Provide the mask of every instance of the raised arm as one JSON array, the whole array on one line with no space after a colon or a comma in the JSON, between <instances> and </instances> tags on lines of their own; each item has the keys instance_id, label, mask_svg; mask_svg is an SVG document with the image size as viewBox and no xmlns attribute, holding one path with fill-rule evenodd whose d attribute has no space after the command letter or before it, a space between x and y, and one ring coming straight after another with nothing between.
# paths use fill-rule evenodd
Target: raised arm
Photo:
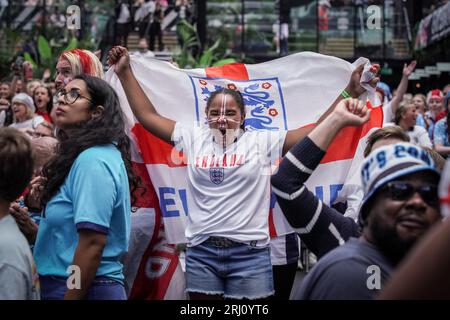
<instances>
[{"instance_id":1,"label":"raised arm","mask_svg":"<svg viewBox=\"0 0 450 320\"><path fill-rule=\"evenodd\" d=\"M405 63L404 65L402 77L400 82L397 88L397 93L393 98L390 103L391 109L393 114L395 115L396 111L397 110L399 105L402 100L404 95L407 91L409 79L409 77L412 73L414 70L416 66L416 61L414 60L408 65Z\"/></svg>"},{"instance_id":2,"label":"raised arm","mask_svg":"<svg viewBox=\"0 0 450 320\"><path fill-rule=\"evenodd\" d=\"M145 129L159 138L169 143L172 143L171 138L175 125L175 121L164 117L158 114L152 103L148 98L136 79L131 69L129 55L127 49L123 47L117 46L112 49L109 53L109 64L114 65L115 71L124 89L129 104L135 116Z\"/></svg>"},{"instance_id":3,"label":"raised arm","mask_svg":"<svg viewBox=\"0 0 450 320\"><path fill-rule=\"evenodd\" d=\"M313 130L314 126L308 126L310 127L305 127L289 130L286 135L285 141L283 147L283 154L290 150L296 143L304 138ZM360 65L353 71L349 82L345 90L351 97L356 98L366 91L360 84L361 76L365 65ZM334 109L338 103L345 98L340 94L332 104L326 111L319 119L316 125L322 122ZM379 81L379 76L371 80L370 84L375 87Z\"/></svg>"},{"instance_id":4,"label":"raised arm","mask_svg":"<svg viewBox=\"0 0 450 320\"><path fill-rule=\"evenodd\" d=\"M344 242L350 237L359 235L357 226L353 219L344 216L339 212L322 203L304 184L309 177L317 167L337 133L347 125L360 125L366 122L370 117L370 113L362 102L355 99L345 99L338 104L331 114L315 127L306 138L297 143L286 155L282 161L277 173L271 177L272 189L287 220L300 236L310 250L315 254L320 257Z\"/></svg>"}]
</instances>

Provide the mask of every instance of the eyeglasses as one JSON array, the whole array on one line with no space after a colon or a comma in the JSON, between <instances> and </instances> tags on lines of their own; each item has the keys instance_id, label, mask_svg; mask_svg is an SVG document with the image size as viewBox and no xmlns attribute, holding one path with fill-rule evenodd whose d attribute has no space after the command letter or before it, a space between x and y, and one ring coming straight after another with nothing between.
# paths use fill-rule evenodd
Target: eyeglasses
<instances>
[{"instance_id":1,"label":"eyeglasses","mask_svg":"<svg viewBox=\"0 0 450 320\"><path fill-rule=\"evenodd\" d=\"M409 200L413 195L417 192L428 205L435 207L439 206L439 199L436 185L427 185L415 186L407 182L397 181L393 181L395 182L390 182L385 185L382 190L385 191L392 200L401 201Z\"/></svg>"},{"instance_id":2,"label":"eyeglasses","mask_svg":"<svg viewBox=\"0 0 450 320\"><path fill-rule=\"evenodd\" d=\"M56 101L58 101L60 97L64 97L64 99L65 103L70 104L72 104L76 102L79 97L83 98L89 101L90 102L92 102L92 100L80 94L78 90L74 88L67 92L63 89L59 91L55 94Z\"/></svg>"}]
</instances>

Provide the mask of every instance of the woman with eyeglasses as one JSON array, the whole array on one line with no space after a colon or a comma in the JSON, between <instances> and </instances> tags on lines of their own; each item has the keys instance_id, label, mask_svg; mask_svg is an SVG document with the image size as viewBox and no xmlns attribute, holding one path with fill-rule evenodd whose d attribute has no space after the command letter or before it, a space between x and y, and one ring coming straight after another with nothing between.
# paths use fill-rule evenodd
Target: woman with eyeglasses
<instances>
[{"instance_id":1,"label":"woman with eyeglasses","mask_svg":"<svg viewBox=\"0 0 450 320\"><path fill-rule=\"evenodd\" d=\"M55 111L55 123L63 132L54 159L43 168L44 188L41 198L43 209L34 250L34 254L39 274L43 299L82 299L95 300L99 299L118 300L126 299L122 266L119 259L127 251L130 232L130 184L134 190L135 182L132 172L129 150L130 142L125 132L124 119L116 93L105 81L91 76L78 75L58 93L58 104Z\"/></svg>"}]
</instances>

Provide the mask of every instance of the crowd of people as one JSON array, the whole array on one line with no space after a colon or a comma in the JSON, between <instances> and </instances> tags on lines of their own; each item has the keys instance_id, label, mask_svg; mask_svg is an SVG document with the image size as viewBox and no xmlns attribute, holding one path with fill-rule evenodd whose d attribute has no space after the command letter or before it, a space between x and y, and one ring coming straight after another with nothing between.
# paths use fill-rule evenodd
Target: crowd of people
<instances>
[{"instance_id":1,"label":"crowd of people","mask_svg":"<svg viewBox=\"0 0 450 320\"><path fill-rule=\"evenodd\" d=\"M164 0L147 0L141 1L122 0L117 2L115 10L115 39L114 43L122 45L126 47L129 33L133 30L137 30L140 40L145 39L148 43L150 51L164 51L164 45L162 37L164 28L183 21L190 21L193 17L193 10L189 1L185 0L170 1ZM174 17L163 26L163 21L167 15L167 18ZM168 15L172 12L176 14ZM158 45L156 48L156 41Z\"/></svg>"},{"instance_id":2,"label":"crowd of people","mask_svg":"<svg viewBox=\"0 0 450 320\"><path fill-rule=\"evenodd\" d=\"M126 47L116 46L110 50L108 62L120 81L133 114L145 130L183 152L188 160L187 183L194 200L187 216L186 291L190 300L219 299L371 299L402 297L412 293L399 288L402 278L415 273L414 264L420 257L430 255L426 248L437 242L442 251L447 245L442 239L449 223L443 224L438 189L446 157L450 152L448 133L450 85L414 96L408 93L408 79L417 63L405 64L401 81L394 93L376 76L369 83L376 91L384 116L384 125L369 132L361 165L361 179L356 216L324 203L304 184L321 162L334 138L345 128L362 126L370 119L371 111L365 102L357 99L366 91L360 84L363 66L354 69L347 85L315 125L287 131L245 131L245 108L243 96L239 91L227 88L213 92L206 103L207 126L198 127L162 116L141 87L130 66L130 56ZM103 67L98 57L89 50L75 49L63 53L57 63L54 83L32 80L25 82L14 69L12 81L2 81L0 88L0 299L127 299L122 259L127 250L133 232L130 215L134 192L141 182L131 165L131 145L117 93L103 78ZM211 186L210 171L194 165L199 155L212 155L221 158L240 152L246 160L226 167L230 179L218 189ZM280 239L270 237L268 223L271 189L274 193L285 217L295 232ZM293 288L299 252L297 237L319 260L298 287ZM282 265L275 262L271 254L280 244L297 252ZM410 281L410 287L425 288L439 298L440 291L415 278ZM434 256L429 258L427 268L441 272L446 264ZM71 266L80 272L79 282L69 286L67 271ZM264 174L268 162L283 157L275 174ZM381 275L372 282L368 281L370 267ZM442 178L441 189L448 190L448 181ZM425 237L428 242L420 242L415 252L414 245ZM381 290L393 278L388 291Z\"/></svg>"}]
</instances>

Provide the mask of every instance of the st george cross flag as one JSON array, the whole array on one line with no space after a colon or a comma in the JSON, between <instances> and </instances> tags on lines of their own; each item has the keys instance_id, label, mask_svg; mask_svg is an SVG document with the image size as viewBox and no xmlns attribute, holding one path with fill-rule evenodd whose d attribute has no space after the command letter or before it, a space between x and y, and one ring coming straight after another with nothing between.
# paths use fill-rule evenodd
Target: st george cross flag
<instances>
[{"instance_id":1,"label":"st george cross flag","mask_svg":"<svg viewBox=\"0 0 450 320\"><path fill-rule=\"evenodd\" d=\"M287 130L314 124L339 95L348 83L355 66L341 59L310 52L303 52L267 62L253 65L236 63L223 66L203 69L179 69L167 62L157 60L151 61L131 57L131 67L135 76L159 113L167 118L185 123L206 124L205 110L206 101L212 92L221 87L226 87L239 90L243 95L246 106L245 130ZM158 199L168 243L186 243L184 235L185 217L189 214L188 201L189 194L186 187L186 166L173 147L150 134L137 122L133 115L120 82L111 68L106 75L106 79L114 88L118 94L140 156L148 172ZM321 165L307 182L308 187L315 192L326 204L332 204L336 199L348 176L358 143L372 127L382 127L382 108L373 108L370 121L360 128L350 127L341 131L329 149ZM277 236L292 232L273 196L269 218L270 236ZM359 59L355 64L365 63L370 65L367 59Z\"/></svg>"},{"instance_id":2,"label":"st george cross flag","mask_svg":"<svg viewBox=\"0 0 450 320\"><path fill-rule=\"evenodd\" d=\"M253 65L237 63L203 69L180 70L168 62L156 60L150 62L141 58L131 57L131 67L136 78L159 113L168 118L188 124L206 125L205 103L213 91L223 87L239 90L243 95L246 106L245 130L286 130L313 125L335 100L346 86L355 67L365 63L364 78L371 66L367 59L360 58L353 65L339 58L308 52L302 52L268 62ZM188 200L191 195L187 192L186 167L178 152L171 146L146 131L137 121L133 115L120 82L112 67L106 74L106 80L111 84L118 94L134 144L133 160L135 169L143 177L148 190L144 195L136 194L138 199L134 206L135 228L141 236L130 248L128 259L128 293L130 298L153 299L170 298L170 288L180 291L179 287L185 285L181 276L178 283L179 265L173 244L186 243L184 234L186 217L189 213ZM362 156L359 151L368 131L375 127L381 127L383 118L382 108L373 107L370 121L361 127L348 127L341 131L333 142L319 167L308 180L307 185L327 205L333 204L346 183L358 175L358 164ZM294 232L283 216L273 193L270 209L268 214L270 233L272 237ZM156 288L149 295L142 286Z\"/></svg>"}]
</instances>

